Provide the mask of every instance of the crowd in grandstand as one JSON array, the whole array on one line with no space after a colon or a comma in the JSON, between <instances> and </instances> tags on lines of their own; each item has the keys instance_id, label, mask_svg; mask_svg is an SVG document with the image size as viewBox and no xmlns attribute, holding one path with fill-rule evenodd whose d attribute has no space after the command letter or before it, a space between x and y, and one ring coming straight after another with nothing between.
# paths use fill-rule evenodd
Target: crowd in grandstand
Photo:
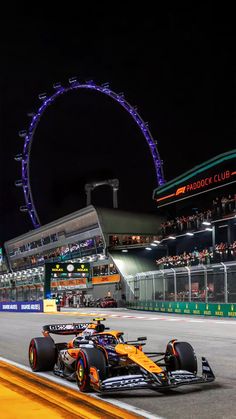
<instances>
[{"instance_id":1,"label":"crowd in grandstand","mask_svg":"<svg viewBox=\"0 0 236 419\"><path fill-rule=\"evenodd\" d=\"M201 264L208 264L213 262L217 263L224 262L236 259L236 240L232 244L224 243L220 243L215 246L215 252L212 248L208 248L198 251L196 247L193 252L184 252L183 254L172 256L165 256L155 261L158 265L159 269L163 269L174 268L185 266L191 266Z\"/></svg>"},{"instance_id":2,"label":"crowd in grandstand","mask_svg":"<svg viewBox=\"0 0 236 419\"><path fill-rule=\"evenodd\" d=\"M195 230L199 230L203 228L202 224L206 221L210 222L212 220L220 218L230 214L236 212L236 194L233 196L231 195L219 197L216 197L213 201L211 208L200 212L196 210L195 214L187 216L180 216L173 219L165 222L161 224L161 233L163 237L170 234L180 235L178 234L183 234L187 231Z\"/></svg>"}]
</instances>

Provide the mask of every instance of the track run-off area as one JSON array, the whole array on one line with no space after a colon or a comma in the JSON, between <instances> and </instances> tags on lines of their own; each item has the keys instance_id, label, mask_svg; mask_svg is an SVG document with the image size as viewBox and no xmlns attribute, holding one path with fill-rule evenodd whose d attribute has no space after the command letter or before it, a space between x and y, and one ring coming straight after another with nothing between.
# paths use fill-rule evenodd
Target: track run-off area
<instances>
[{"instance_id":1,"label":"track run-off area","mask_svg":"<svg viewBox=\"0 0 236 419\"><path fill-rule=\"evenodd\" d=\"M0 359L4 362L8 361L13 364L12 381L13 379L15 366L23 368L26 373L31 372L28 361L28 348L31 338L42 336L41 331L43 325L54 323L86 322L97 316L106 318L106 326L112 329L124 331L125 340L133 340L139 336L147 336L147 341L143 349L149 351L164 351L169 340L176 338L180 341L187 341L193 346L198 360L199 368L198 374L201 375L201 356L205 356L210 364L216 377L215 382L209 384L185 386L172 390L167 393L148 390L139 390L119 392L103 396L92 393L85 396L97 402L94 405L107 406L107 411L114 409L125 409L124 418L130 414L134 417L155 418L181 418L185 419L196 418L232 419L236 417L236 319L188 316L118 309L81 308L49 314L43 313L0 313L1 334L0 341ZM75 384L56 377L50 373L32 373L42 380L50 380L52 386L59 385L73 392L73 398L78 394L78 407L80 394ZM55 341L65 341L65 337L54 336ZM66 399L62 389L61 400ZM106 418L106 415L98 416L89 416ZM27 413L24 417L30 417L30 412ZM74 417L71 411L71 418Z\"/></svg>"}]
</instances>

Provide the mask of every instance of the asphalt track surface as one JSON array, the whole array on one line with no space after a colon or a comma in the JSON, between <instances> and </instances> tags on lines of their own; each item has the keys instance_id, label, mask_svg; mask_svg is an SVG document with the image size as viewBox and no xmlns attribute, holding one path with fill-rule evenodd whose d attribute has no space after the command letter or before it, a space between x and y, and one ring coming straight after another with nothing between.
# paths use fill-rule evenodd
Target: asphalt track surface
<instances>
[{"instance_id":1,"label":"asphalt track surface","mask_svg":"<svg viewBox=\"0 0 236 419\"><path fill-rule=\"evenodd\" d=\"M28 347L30 339L41 335L41 325L55 323L66 323L90 320L94 315L107 316L106 325L112 329L123 330L126 339L132 340L139 336L147 336L148 340L144 348L148 351L164 351L167 343L171 339L176 338L180 341L188 341L194 347L200 366L201 356L205 356L209 362L216 376L216 382L200 385L184 386L166 393L155 392L150 390L136 390L101 396L104 400L113 401L117 404L122 402L143 410L157 417L167 418L200 419L208 418L220 419L224 418L231 419L236 418L236 319L203 318L203 317L162 314L120 309L111 309L107 310L86 308L75 312L51 314L35 313L0 313L1 336L0 341L0 356L28 367ZM59 341L58 336L54 339ZM63 342L66 337L62 337Z\"/></svg>"}]
</instances>

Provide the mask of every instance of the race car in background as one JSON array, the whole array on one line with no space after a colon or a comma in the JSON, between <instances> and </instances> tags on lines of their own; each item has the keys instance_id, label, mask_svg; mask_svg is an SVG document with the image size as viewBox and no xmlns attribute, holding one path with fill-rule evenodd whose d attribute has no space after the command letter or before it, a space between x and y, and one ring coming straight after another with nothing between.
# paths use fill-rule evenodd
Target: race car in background
<instances>
[{"instance_id":1,"label":"race car in background","mask_svg":"<svg viewBox=\"0 0 236 419\"><path fill-rule=\"evenodd\" d=\"M97 302L97 307L106 308L110 308L117 307L117 302L114 298L107 296L103 298L100 298Z\"/></svg>"},{"instance_id":2,"label":"race car in background","mask_svg":"<svg viewBox=\"0 0 236 419\"><path fill-rule=\"evenodd\" d=\"M191 345L187 342L179 342L176 338L169 341L164 352L144 352L143 348L147 337L139 337L134 341L125 341L122 331L110 330L101 321L106 319L96 318L90 323L51 324L43 326L43 337L36 337L31 340L29 346L29 361L31 368L34 372L41 371L52 371L57 375L72 381L76 381L80 390L84 392L96 391L101 393L144 388L158 391L173 388L184 385L202 384L211 382L215 380L215 376L206 358L202 357L202 376L197 375L197 358ZM50 334L63 335L74 335L73 339L62 343L56 343Z\"/></svg>"}]
</instances>

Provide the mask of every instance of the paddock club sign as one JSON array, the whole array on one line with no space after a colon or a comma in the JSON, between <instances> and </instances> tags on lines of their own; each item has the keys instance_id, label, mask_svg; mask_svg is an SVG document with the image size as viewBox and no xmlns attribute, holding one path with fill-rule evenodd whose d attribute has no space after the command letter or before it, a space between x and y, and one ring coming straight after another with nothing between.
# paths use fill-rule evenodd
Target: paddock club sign
<instances>
[{"instance_id":1,"label":"paddock club sign","mask_svg":"<svg viewBox=\"0 0 236 419\"><path fill-rule=\"evenodd\" d=\"M163 206L172 202L175 202L182 199L188 198L196 194L202 193L206 191L214 189L236 181L236 170L231 170L226 170L213 173L199 179L194 178L194 181L177 186L174 186L167 191L167 190L163 192L156 190L154 199L155 199L159 207Z\"/></svg>"}]
</instances>

